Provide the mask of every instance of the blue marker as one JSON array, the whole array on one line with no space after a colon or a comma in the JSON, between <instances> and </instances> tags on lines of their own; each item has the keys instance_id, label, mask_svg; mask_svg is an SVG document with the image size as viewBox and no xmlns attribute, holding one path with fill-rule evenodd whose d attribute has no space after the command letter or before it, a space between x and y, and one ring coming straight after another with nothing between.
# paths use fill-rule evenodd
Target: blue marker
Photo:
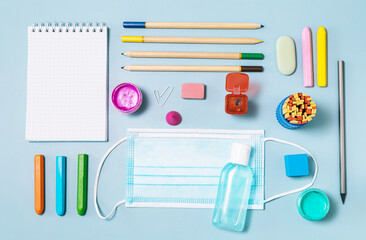
<instances>
[{"instance_id":1,"label":"blue marker","mask_svg":"<svg viewBox=\"0 0 366 240\"><path fill-rule=\"evenodd\" d=\"M63 216L65 214L66 208L66 157L64 156L57 156L56 159L56 211L59 216Z\"/></svg>"}]
</instances>

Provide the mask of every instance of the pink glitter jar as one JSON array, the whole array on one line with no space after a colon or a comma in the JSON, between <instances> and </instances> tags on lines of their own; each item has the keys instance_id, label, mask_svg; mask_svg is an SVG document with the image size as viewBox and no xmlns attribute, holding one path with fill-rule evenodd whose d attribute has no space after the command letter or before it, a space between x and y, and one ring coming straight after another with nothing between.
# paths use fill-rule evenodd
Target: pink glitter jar
<instances>
[{"instance_id":1,"label":"pink glitter jar","mask_svg":"<svg viewBox=\"0 0 366 240\"><path fill-rule=\"evenodd\" d=\"M139 88L135 85L131 83L122 83L115 87L112 93L111 99L114 106L119 110L124 113L132 113L136 111L140 108L142 101L142 94Z\"/></svg>"}]
</instances>

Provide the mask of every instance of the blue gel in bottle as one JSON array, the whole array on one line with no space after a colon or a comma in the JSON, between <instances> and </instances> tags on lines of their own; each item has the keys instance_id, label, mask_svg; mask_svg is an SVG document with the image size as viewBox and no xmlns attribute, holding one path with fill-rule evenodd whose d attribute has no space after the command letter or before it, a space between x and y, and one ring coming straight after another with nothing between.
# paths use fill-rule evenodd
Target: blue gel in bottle
<instances>
[{"instance_id":1,"label":"blue gel in bottle","mask_svg":"<svg viewBox=\"0 0 366 240\"><path fill-rule=\"evenodd\" d=\"M218 191L212 222L214 226L223 229L235 231L243 231L244 229L246 216L251 188L253 175L251 170L248 165L250 154L251 146L246 144L234 143L232 146L231 158L230 162L223 169L221 173Z\"/></svg>"}]
</instances>

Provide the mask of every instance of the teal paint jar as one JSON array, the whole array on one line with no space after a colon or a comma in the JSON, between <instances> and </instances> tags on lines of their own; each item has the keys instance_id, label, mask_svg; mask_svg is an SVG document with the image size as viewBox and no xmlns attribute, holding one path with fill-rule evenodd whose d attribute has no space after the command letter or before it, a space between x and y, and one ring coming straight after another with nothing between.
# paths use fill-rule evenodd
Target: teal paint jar
<instances>
[{"instance_id":1,"label":"teal paint jar","mask_svg":"<svg viewBox=\"0 0 366 240\"><path fill-rule=\"evenodd\" d=\"M328 197L322 190L314 188L306 190L299 195L297 199L297 208L300 215L304 218L311 221L315 221L323 219L328 213L329 212L330 204Z\"/></svg>"}]
</instances>

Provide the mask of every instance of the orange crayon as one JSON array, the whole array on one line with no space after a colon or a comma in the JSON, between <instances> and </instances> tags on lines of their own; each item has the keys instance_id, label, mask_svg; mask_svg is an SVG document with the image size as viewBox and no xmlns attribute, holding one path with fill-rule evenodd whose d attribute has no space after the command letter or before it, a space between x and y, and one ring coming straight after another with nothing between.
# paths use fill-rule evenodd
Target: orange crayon
<instances>
[{"instance_id":1,"label":"orange crayon","mask_svg":"<svg viewBox=\"0 0 366 240\"><path fill-rule=\"evenodd\" d=\"M35 170L34 174L35 178L35 210L38 215L42 215L44 211L45 204L43 203L45 202L44 197L45 199L44 192L44 156L42 155L36 155L34 159L34 166Z\"/></svg>"}]
</instances>

